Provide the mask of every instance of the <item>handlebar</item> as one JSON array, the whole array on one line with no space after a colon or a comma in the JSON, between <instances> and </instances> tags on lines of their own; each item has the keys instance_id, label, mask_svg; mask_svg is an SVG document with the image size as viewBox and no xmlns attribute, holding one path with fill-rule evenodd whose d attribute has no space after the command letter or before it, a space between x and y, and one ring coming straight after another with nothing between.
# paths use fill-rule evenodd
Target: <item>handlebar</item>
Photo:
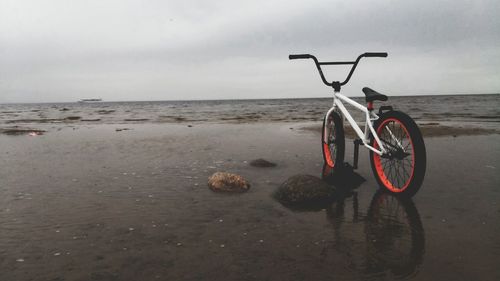
<instances>
[{"instance_id":1,"label":"handlebar","mask_svg":"<svg viewBox=\"0 0 500 281\"><path fill-rule=\"evenodd\" d=\"M351 77L361 58L366 57L386 57L389 55L385 52L368 52L358 56L358 58L354 61L348 61L326 62L319 62L315 56L308 54L293 54L289 55L289 60L298 59L313 59L315 63L320 75L323 82L328 86L332 86L336 92L340 91L341 86L347 84ZM336 81L328 82L325 78L320 65L353 65L347 77L344 82Z\"/></svg>"},{"instance_id":2,"label":"handlebar","mask_svg":"<svg viewBox=\"0 0 500 281\"><path fill-rule=\"evenodd\" d=\"M376 53L366 53L362 55L365 57L386 57L389 55L385 52L378 52Z\"/></svg>"},{"instance_id":3,"label":"handlebar","mask_svg":"<svg viewBox=\"0 0 500 281\"><path fill-rule=\"evenodd\" d=\"M307 59L312 58L312 56L308 54L297 54L295 55L289 55L289 59L291 60L296 59Z\"/></svg>"}]
</instances>

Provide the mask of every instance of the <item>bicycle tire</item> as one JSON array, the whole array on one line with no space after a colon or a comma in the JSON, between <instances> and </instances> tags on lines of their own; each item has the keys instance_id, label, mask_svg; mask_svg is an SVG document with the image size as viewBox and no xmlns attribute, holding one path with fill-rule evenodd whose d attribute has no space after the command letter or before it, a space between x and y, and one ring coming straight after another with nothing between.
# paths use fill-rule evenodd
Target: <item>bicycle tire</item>
<instances>
[{"instance_id":1,"label":"bicycle tire","mask_svg":"<svg viewBox=\"0 0 500 281\"><path fill-rule=\"evenodd\" d=\"M326 116L323 121L321 142L322 146L323 157L325 164L329 166L332 170L334 172L342 168L344 162L345 146L345 140L342 120L340 116L336 111L332 111L329 116Z\"/></svg>"},{"instance_id":2,"label":"bicycle tire","mask_svg":"<svg viewBox=\"0 0 500 281\"><path fill-rule=\"evenodd\" d=\"M387 111L379 116L379 119L374 123L374 128L383 143L388 153L382 156L370 151L370 160L373 173L379 185L394 194L411 197L416 194L422 185L426 169L426 151L424 141L421 133L417 125L412 118L402 112L396 111ZM379 148L378 144L372 136L371 141L372 148Z\"/></svg>"}]
</instances>

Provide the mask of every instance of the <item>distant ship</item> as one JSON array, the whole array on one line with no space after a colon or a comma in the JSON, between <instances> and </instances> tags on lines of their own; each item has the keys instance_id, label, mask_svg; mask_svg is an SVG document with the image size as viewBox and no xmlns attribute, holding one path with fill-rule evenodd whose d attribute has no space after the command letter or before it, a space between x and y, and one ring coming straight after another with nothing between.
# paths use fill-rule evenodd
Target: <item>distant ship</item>
<instances>
[{"instance_id":1,"label":"distant ship","mask_svg":"<svg viewBox=\"0 0 500 281\"><path fill-rule=\"evenodd\" d=\"M92 99L82 99L77 102L81 103L96 102L100 102L103 100L99 98L94 98Z\"/></svg>"}]
</instances>

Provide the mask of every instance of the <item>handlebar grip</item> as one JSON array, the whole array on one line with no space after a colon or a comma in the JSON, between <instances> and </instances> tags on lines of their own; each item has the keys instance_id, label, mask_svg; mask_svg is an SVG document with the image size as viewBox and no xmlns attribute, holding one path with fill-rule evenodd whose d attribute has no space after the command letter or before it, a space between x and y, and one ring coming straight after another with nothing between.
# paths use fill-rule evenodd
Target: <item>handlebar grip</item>
<instances>
[{"instance_id":1,"label":"handlebar grip","mask_svg":"<svg viewBox=\"0 0 500 281\"><path fill-rule=\"evenodd\" d=\"M388 53L384 52L378 52L374 53L370 52L369 53L365 53L364 56L367 57L387 57L388 55Z\"/></svg>"},{"instance_id":2,"label":"handlebar grip","mask_svg":"<svg viewBox=\"0 0 500 281\"><path fill-rule=\"evenodd\" d=\"M296 55L291 54L290 56L289 54L289 58L290 60L297 59L308 59L313 57L309 54L294 54Z\"/></svg>"}]
</instances>

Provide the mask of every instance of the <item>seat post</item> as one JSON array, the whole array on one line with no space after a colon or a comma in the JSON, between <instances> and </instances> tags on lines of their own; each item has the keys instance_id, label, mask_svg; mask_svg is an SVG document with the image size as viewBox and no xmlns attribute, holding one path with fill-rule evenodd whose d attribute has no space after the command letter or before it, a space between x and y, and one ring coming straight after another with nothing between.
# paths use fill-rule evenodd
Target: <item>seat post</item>
<instances>
[{"instance_id":1,"label":"seat post","mask_svg":"<svg viewBox=\"0 0 500 281\"><path fill-rule=\"evenodd\" d=\"M367 108L370 112L371 111L374 109L373 102L371 101L367 103Z\"/></svg>"}]
</instances>

